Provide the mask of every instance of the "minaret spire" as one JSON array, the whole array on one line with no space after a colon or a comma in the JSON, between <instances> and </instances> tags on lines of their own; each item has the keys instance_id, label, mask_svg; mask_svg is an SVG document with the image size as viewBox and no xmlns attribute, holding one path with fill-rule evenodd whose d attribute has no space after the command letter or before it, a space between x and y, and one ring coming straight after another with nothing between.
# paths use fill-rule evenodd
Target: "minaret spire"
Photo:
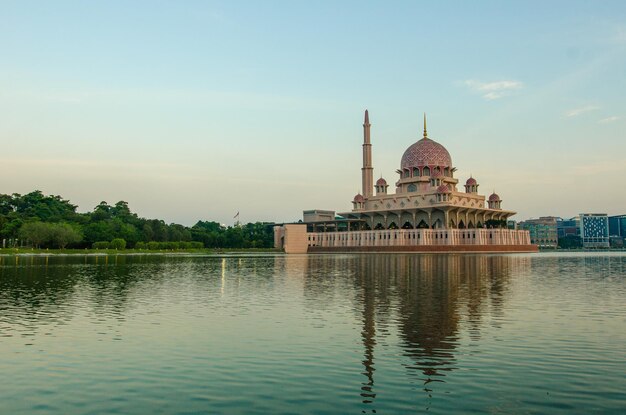
<instances>
[{"instance_id":1,"label":"minaret spire","mask_svg":"<svg viewBox=\"0 0 626 415\"><path fill-rule=\"evenodd\" d=\"M362 196L367 199L373 195L373 178L372 155L370 136L370 126L368 110L366 108L365 112L363 128L364 128L363 156L362 179Z\"/></svg>"},{"instance_id":2,"label":"minaret spire","mask_svg":"<svg viewBox=\"0 0 626 415\"><path fill-rule=\"evenodd\" d=\"M423 122L424 126L423 137L424 139L428 138L427 134L427 130L426 115L424 111L424 120Z\"/></svg>"}]
</instances>

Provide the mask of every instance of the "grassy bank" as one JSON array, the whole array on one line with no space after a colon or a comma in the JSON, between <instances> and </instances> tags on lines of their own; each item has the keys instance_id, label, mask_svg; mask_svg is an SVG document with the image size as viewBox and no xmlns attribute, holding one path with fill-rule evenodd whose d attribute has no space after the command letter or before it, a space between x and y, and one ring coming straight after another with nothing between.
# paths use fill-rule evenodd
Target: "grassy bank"
<instances>
[{"instance_id":1,"label":"grassy bank","mask_svg":"<svg viewBox=\"0 0 626 415\"><path fill-rule=\"evenodd\" d=\"M207 254L214 255L218 254L255 253L277 253L281 251L273 248L251 248L245 249L239 248L219 249L217 248L165 250L131 249L118 250L112 249L45 249L23 248L0 248L0 255L84 255L88 254L92 255L96 254L103 255L127 255L150 254Z\"/></svg>"}]
</instances>

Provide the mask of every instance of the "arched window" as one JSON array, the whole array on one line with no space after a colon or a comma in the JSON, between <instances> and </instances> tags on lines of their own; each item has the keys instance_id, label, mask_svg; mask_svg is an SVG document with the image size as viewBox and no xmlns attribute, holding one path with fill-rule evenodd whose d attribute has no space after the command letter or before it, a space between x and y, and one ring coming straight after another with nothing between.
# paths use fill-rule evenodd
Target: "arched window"
<instances>
[{"instance_id":1,"label":"arched window","mask_svg":"<svg viewBox=\"0 0 626 415\"><path fill-rule=\"evenodd\" d=\"M415 184L410 184L407 189L409 193L410 192L416 192L417 190L417 188Z\"/></svg>"},{"instance_id":2,"label":"arched window","mask_svg":"<svg viewBox=\"0 0 626 415\"><path fill-rule=\"evenodd\" d=\"M426 176L430 176L430 168L426 166L426 167L423 168L423 175Z\"/></svg>"},{"instance_id":3,"label":"arched window","mask_svg":"<svg viewBox=\"0 0 626 415\"><path fill-rule=\"evenodd\" d=\"M419 174L419 169L417 168L413 168L413 177L417 177L421 174Z\"/></svg>"},{"instance_id":4,"label":"arched window","mask_svg":"<svg viewBox=\"0 0 626 415\"><path fill-rule=\"evenodd\" d=\"M407 169L405 169L404 172L404 178L406 178L410 177L410 171Z\"/></svg>"}]
</instances>

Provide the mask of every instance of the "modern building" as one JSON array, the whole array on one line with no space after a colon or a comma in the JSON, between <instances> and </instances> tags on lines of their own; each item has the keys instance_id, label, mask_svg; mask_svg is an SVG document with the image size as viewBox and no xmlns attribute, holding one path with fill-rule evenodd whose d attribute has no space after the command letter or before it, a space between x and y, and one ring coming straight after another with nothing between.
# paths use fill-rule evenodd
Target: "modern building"
<instances>
[{"instance_id":1,"label":"modern building","mask_svg":"<svg viewBox=\"0 0 626 415\"><path fill-rule=\"evenodd\" d=\"M559 239L567 237L580 237L580 218L581 217L577 216L570 219L563 219L557 220L557 231Z\"/></svg>"},{"instance_id":2,"label":"modern building","mask_svg":"<svg viewBox=\"0 0 626 415\"><path fill-rule=\"evenodd\" d=\"M541 217L538 219L529 219L519 223L517 228L529 231L531 243L537 245L541 248L551 248L556 249L558 245L557 220L560 218L550 216L546 217Z\"/></svg>"},{"instance_id":3,"label":"modern building","mask_svg":"<svg viewBox=\"0 0 626 415\"><path fill-rule=\"evenodd\" d=\"M626 237L626 215L618 215L614 216L608 216L609 230L609 237L619 237L623 238Z\"/></svg>"},{"instance_id":4,"label":"modern building","mask_svg":"<svg viewBox=\"0 0 626 415\"><path fill-rule=\"evenodd\" d=\"M333 211L304 211L303 224L289 224L275 227L275 245L287 252L385 251L500 251L517 252L537 251L537 246L531 244L528 230L508 230L507 221L515 212L503 209L501 197L494 192L488 198L478 193L479 184L476 178L469 177L460 191L451 157L446 148L428 136L425 115L423 137L408 147L401 157L397 180L394 184L395 192L390 192L388 182L382 177L374 183L369 115L366 109L363 127L364 135L362 148L363 158L361 192L352 199L352 210L341 213L336 218Z\"/></svg>"},{"instance_id":5,"label":"modern building","mask_svg":"<svg viewBox=\"0 0 626 415\"><path fill-rule=\"evenodd\" d=\"M582 239L583 248L609 248L609 239L608 214L592 214L588 213L586 214L580 214L580 235Z\"/></svg>"}]
</instances>

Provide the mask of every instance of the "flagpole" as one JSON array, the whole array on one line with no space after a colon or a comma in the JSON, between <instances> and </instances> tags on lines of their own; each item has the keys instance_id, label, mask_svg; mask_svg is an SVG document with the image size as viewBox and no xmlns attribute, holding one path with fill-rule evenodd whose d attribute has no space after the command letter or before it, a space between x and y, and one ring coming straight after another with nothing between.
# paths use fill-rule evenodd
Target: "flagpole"
<instances>
[{"instance_id":1,"label":"flagpole","mask_svg":"<svg viewBox=\"0 0 626 415\"><path fill-rule=\"evenodd\" d=\"M239 215L240 213L239 210L233 218L236 219L234 226L236 227L240 226Z\"/></svg>"}]
</instances>

